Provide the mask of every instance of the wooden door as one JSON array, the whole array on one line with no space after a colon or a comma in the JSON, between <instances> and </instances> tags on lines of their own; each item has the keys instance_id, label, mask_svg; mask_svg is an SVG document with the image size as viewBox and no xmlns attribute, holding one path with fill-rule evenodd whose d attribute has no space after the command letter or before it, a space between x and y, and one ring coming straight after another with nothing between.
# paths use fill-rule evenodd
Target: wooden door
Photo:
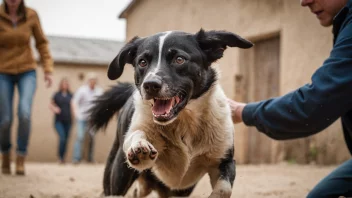
<instances>
[{"instance_id":1,"label":"wooden door","mask_svg":"<svg viewBox=\"0 0 352 198\"><path fill-rule=\"evenodd\" d=\"M252 53L253 61L247 77L249 81L248 86L249 95L248 99L251 101L258 101L274 97L279 96L279 89L280 84L279 80L280 74L280 37L276 37L256 42ZM273 140L264 134L257 131L256 127L250 127L248 130L248 163L252 163L256 164L261 163L272 163L277 161L280 156L280 143Z\"/></svg>"}]
</instances>

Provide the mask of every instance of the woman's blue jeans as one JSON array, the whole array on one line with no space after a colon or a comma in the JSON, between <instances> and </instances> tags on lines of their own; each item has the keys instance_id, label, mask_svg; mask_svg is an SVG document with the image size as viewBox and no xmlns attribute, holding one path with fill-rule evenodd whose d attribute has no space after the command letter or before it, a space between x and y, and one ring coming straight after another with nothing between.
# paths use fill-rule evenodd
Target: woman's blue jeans
<instances>
[{"instance_id":1,"label":"woman's blue jeans","mask_svg":"<svg viewBox=\"0 0 352 198\"><path fill-rule=\"evenodd\" d=\"M13 119L13 97L16 84L17 85L19 96L18 111L17 113L18 117L17 140L17 154L23 156L27 154L27 148L29 140L31 125L31 111L32 103L36 88L36 70L31 71L15 75L6 74L0 73L0 149L2 153L8 153L11 148L11 127Z\"/></svg>"},{"instance_id":2,"label":"woman's blue jeans","mask_svg":"<svg viewBox=\"0 0 352 198\"><path fill-rule=\"evenodd\" d=\"M59 138L59 144L58 155L60 159L60 160L64 160L67 148L67 144L69 139L71 126L71 122L69 122L55 121L55 128L58 134Z\"/></svg>"}]
</instances>

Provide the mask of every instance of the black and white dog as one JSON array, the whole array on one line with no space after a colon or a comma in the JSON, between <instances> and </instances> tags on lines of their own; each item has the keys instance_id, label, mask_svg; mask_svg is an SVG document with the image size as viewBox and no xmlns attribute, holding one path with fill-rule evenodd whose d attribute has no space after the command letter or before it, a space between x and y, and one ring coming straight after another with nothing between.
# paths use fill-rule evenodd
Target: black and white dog
<instances>
[{"instance_id":1,"label":"black and white dog","mask_svg":"<svg viewBox=\"0 0 352 198\"><path fill-rule=\"evenodd\" d=\"M125 195L134 181L138 181L137 189L133 192L136 197L142 197L147 195L153 190L157 191L160 197L181 196L189 196L197 182L208 172L213 190L210 197L230 197L235 176L234 145L234 128L231 117L231 111L224 93L218 82L218 74L212 63L221 58L226 47L251 48L252 43L231 32L221 31L205 31L201 30L195 34L173 31L160 33L144 38L135 37L124 46L108 67L108 77L112 80L119 78L123 72L125 63L133 64L135 72L135 85L127 83L120 83L106 92L96 100L95 106L91 110L91 125L96 130L106 126L115 113L119 111L117 135L106 164L104 176L104 195Z\"/></svg>"}]
</instances>

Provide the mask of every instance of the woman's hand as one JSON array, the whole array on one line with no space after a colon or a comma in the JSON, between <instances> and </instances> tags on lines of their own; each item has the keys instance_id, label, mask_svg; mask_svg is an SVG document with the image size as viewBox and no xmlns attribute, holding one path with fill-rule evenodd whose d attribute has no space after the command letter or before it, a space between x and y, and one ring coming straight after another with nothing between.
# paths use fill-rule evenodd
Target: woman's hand
<instances>
[{"instance_id":1,"label":"woman's hand","mask_svg":"<svg viewBox=\"0 0 352 198\"><path fill-rule=\"evenodd\" d=\"M61 109L58 107L54 107L53 110L55 114L60 114L61 113Z\"/></svg>"},{"instance_id":2,"label":"woman's hand","mask_svg":"<svg viewBox=\"0 0 352 198\"><path fill-rule=\"evenodd\" d=\"M50 73L45 73L44 76L44 78L46 85L47 88L50 88L52 84L53 80L52 74Z\"/></svg>"},{"instance_id":3,"label":"woman's hand","mask_svg":"<svg viewBox=\"0 0 352 198\"><path fill-rule=\"evenodd\" d=\"M52 100L49 105L49 109L54 113L56 114L60 114L61 113L61 109L57 106L54 100Z\"/></svg>"},{"instance_id":4,"label":"woman's hand","mask_svg":"<svg viewBox=\"0 0 352 198\"><path fill-rule=\"evenodd\" d=\"M230 104L232 115L232 119L235 124L238 123L242 122L243 121L242 118L242 113L244 108L246 104L244 103L237 102L228 98L228 103Z\"/></svg>"}]
</instances>

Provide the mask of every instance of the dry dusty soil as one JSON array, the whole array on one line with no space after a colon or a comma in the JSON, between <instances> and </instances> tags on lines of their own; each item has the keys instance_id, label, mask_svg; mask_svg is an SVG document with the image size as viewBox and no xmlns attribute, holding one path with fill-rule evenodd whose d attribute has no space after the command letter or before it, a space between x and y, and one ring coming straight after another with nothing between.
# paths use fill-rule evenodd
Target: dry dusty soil
<instances>
[{"instance_id":1,"label":"dry dusty soil","mask_svg":"<svg viewBox=\"0 0 352 198\"><path fill-rule=\"evenodd\" d=\"M27 163L27 175L23 177L11 175L11 176L0 175L0 198L96 198L100 197L102 186L102 176L104 165L100 164L91 165L87 164L74 165L68 164L65 165L36 163ZM298 165L281 164L277 165L237 165L237 177L234 185L232 197L249 198L272 198L301 198L306 196L310 189L323 177L335 168L334 166L324 167L309 165ZM210 194L211 190L208 176L205 176L198 184L191 197L206 197ZM148 197L156 197L153 194Z\"/></svg>"}]
</instances>

